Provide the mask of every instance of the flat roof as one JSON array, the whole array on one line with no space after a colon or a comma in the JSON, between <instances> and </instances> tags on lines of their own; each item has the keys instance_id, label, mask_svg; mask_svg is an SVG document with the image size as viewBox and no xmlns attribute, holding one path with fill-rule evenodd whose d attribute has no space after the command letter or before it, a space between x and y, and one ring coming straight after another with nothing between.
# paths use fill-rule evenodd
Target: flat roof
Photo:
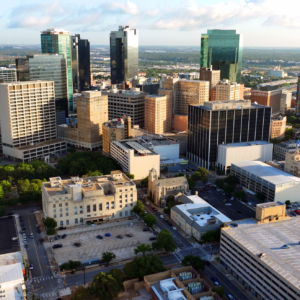
<instances>
[{"instance_id":1,"label":"flat roof","mask_svg":"<svg viewBox=\"0 0 300 300\"><path fill-rule=\"evenodd\" d=\"M0 244L0 254L4 254L16 252L20 251L19 240L19 235L17 231L15 217L11 216L12 217L8 217L0 218L0 229L1 227L0 236L1 241ZM17 237L17 239L13 241L12 239L13 237ZM5 228L9 228L9 230L2 230Z\"/></svg>"},{"instance_id":2,"label":"flat roof","mask_svg":"<svg viewBox=\"0 0 300 300\"><path fill-rule=\"evenodd\" d=\"M60 143L66 143L66 141L59 139L52 139L54 140L50 140L34 144L35 145L28 145L15 148L18 150L25 150L37 148L41 148L39 147L54 145Z\"/></svg>"},{"instance_id":3,"label":"flat roof","mask_svg":"<svg viewBox=\"0 0 300 300\"><path fill-rule=\"evenodd\" d=\"M258 161L254 161L247 160L243 161L237 162L231 164L232 166L236 166L244 170L249 173L261 178L275 185L294 182L296 184L300 184L300 178L294 176L290 174L278 169L271 166L265 163Z\"/></svg>"},{"instance_id":4,"label":"flat roof","mask_svg":"<svg viewBox=\"0 0 300 300\"><path fill-rule=\"evenodd\" d=\"M271 145L273 144L266 141L251 141L253 142L247 142L235 143L221 144L217 146L228 148L239 147L251 146L260 145Z\"/></svg>"},{"instance_id":5,"label":"flat roof","mask_svg":"<svg viewBox=\"0 0 300 300\"><path fill-rule=\"evenodd\" d=\"M134 150L135 152L135 156L140 156L155 155L159 155L152 150L147 147L146 146L142 141L141 139L127 139L125 140L113 141L110 143L115 144L124 151L127 152L130 150Z\"/></svg>"},{"instance_id":6,"label":"flat roof","mask_svg":"<svg viewBox=\"0 0 300 300\"><path fill-rule=\"evenodd\" d=\"M232 240L244 247L251 253L256 256L261 253L265 253L267 255L261 259L257 258L261 263L266 265L284 278L298 289L300 289L300 229L300 218L290 218L292 219L275 222L259 224L253 220L250 222L251 219L238 221L232 223L237 223L238 227L231 227L231 229L224 229L224 233L228 234ZM290 245L291 249L284 249L280 248L285 244ZM247 223L240 227L240 222L244 221Z\"/></svg>"}]
</instances>

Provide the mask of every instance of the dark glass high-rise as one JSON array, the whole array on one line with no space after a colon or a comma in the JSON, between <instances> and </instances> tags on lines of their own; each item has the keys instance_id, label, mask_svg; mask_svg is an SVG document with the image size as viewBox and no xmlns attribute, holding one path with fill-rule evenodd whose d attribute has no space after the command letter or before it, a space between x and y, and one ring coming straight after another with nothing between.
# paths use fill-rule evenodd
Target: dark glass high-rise
<instances>
[{"instance_id":1,"label":"dark glass high-rise","mask_svg":"<svg viewBox=\"0 0 300 300\"><path fill-rule=\"evenodd\" d=\"M130 29L129 26L120 26L118 31L112 31L110 34L110 48L111 70L111 83L113 84L122 83L131 79L138 75L138 31L135 29Z\"/></svg>"},{"instance_id":2,"label":"dark glass high-rise","mask_svg":"<svg viewBox=\"0 0 300 300\"><path fill-rule=\"evenodd\" d=\"M233 82L241 83L241 70L242 66L243 46L243 36L235 30L208 30L206 34L202 34L201 39L200 62L200 67L209 68L212 66L214 70L221 70L221 79L228 79Z\"/></svg>"}]
</instances>

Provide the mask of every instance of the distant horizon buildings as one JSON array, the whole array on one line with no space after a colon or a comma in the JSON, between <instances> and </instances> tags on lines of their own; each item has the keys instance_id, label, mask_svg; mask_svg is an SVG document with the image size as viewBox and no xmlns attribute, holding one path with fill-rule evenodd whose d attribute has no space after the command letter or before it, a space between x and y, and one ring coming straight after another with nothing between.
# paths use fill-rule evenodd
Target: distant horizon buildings
<instances>
[{"instance_id":1,"label":"distant horizon buildings","mask_svg":"<svg viewBox=\"0 0 300 300\"><path fill-rule=\"evenodd\" d=\"M212 66L214 70L221 70L221 80L227 79L233 82L241 83L242 55L243 57L243 35L236 32L236 30L221 30L217 29L215 30L207 30L207 33L201 35L200 63L200 68L209 68Z\"/></svg>"}]
</instances>

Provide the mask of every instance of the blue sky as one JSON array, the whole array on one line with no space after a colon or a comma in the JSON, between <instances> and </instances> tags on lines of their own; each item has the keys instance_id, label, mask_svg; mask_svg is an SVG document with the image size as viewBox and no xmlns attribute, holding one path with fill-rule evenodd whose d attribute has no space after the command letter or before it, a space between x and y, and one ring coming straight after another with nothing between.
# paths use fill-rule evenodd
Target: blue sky
<instances>
[{"instance_id":1,"label":"blue sky","mask_svg":"<svg viewBox=\"0 0 300 300\"><path fill-rule=\"evenodd\" d=\"M69 31L73 34L80 33L83 38L88 38L92 44L109 44L109 32L117 29L119 25L128 25L139 30L139 37L140 45L199 45L201 33L205 33L207 29L236 29L244 35L244 46L279 47L300 47L299 29L300 25L300 2L296 0L233 0L229 1L211 0L106 0L23 0L0 0L1 5L0 18L0 44L11 44L15 43L34 44L40 44L40 31L49 28L62 28Z\"/></svg>"}]
</instances>

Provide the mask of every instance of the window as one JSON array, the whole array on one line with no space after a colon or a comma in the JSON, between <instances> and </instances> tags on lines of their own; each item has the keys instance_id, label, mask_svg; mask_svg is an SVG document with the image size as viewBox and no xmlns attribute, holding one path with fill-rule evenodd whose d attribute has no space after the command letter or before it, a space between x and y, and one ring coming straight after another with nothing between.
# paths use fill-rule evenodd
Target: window
<instances>
[{"instance_id":1,"label":"window","mask_svg":"<svg viewBox=\"0 0 300 300\"><path fill-rule=\"evenodd\" d=\"M67 203L66 201L65 206L68 206L68 202Z\"/></svg>"},{"instance_id":2,"label":"window","mask_svg":"<svg viewBox=\"0 0 300 300\"><path fill-rule=\"evenodd\" d=\"M106 202L106 209L109 209L109 202Z\"/></svg>"},{"instance_id":3,"label":"window","mask_svg":"<svg viewBox=\"0 0 300 300\"><path fill-rule=\"evenodd\" d=\"M62 208L60 208L59 211L62 212Z\"/></svg>"},{"instance_id":4,"label":"window","mask_svg":"<svg viewBox=\"0 0 300 300\"><path fill-rule=\"evenodd\" d=\"M128 202L126 198L125 200L126 204Z\"/></svg>"},{"instance_id":5,"label":"window","mask_svg":"<svg viewBox=\"0 0 300 300\"><path fill-rule=\"evenodd\" d=\"M125 211L125 216L129 215L128 214L128 211Z\"/></svg>"},{"instance_id":6,"label":"window","mask_svg":"<svg viewBox=\"0 0 300 300\"><path fill-rule=\"evenodd\" d=\"M87 213L91 212L90 211L90 205L87 205Z\"/></svg>"},{"instance_id":7,"label":"window","mask_svg":"<svg viewBox=\"0 0 300 300\"><path fill-rule=\"evenodd\" d=\"M122 205L120 205L120 208L122 208Z\"/></svg>"},{"instance_id":8,"label":"window","mask_svg":"<svg viewBox=\"0 0 300 300\"><path fill-rule=\"evenodd\" d=\"M67 206L65 210L68 211L68 207Z\"/></svg>"},{"instance_id":9,"label":"window","mask_svg":"<svg viewBox=\"0 0 300 300\"><path fill-rule=\"evenodd\" d=\"M127 194L125 196L127 199Z\"/></svg>"},{"instance_id":10,"label":"window","mask_svg":"<svg viewBox=\"0 0 300 300\"><path fill-rule=\"evenodd\" d=\"M83 218L80 218L80 223L83 223Z\"/></svg>"},{"instance_id":11,"label":"window","mask_svg":"<svg viewBox=\"0 0 300 300\"><path fill-rule=\"evenodd\" d=\"M74 209L74 214L77 215L77 206L75 206Z\"/></svg>"},{"instance_id":12,"label":"window","mask_svg":"<svg viewBox=\"0 0 300 300\"><path fill-rule=\"evenodd\" d=\"M133 194L131 194L130 197L133 197Z\"/></svg>"},{"instance_id":13,"label":"window","mask_svg":"<svg viewBox=\"0 0 300 300\"><path fill-rule=\"evenodd\" d=\"M113 210L114 206L114 201L112 201L111 203L111 207Z\"/></svg>"},{"instance_id":14,"label":"window","mask_svg":"<svg viewBox=\"0 0 300 300\"><path fill-rule=\"evenodd\" d=\"M69 199L67 198L69 197L65 197L65 200Z\"/></svg>"},{"instance_id":15,"label":"window","mask_svg":"<svg viewBox=\"0 0 300 300\"><path fill-rule=\"evenodd\" d=\"M133 203L131 203L130 206L133 206Z\"/></svg>"},{"instance_id":16,"label":"window","mask_svg":"<svg viewBox=\"0 0 300 300\"><path fill-rule=\"evenodd\" d=\"M119 192L122 192L122 189L120 189Z\"/></svg>"},{"instance_id":17,"label":"window","mask_svg":"<svg viewBox=\"0 0 300 300\"><path fill-rule=\"evenodd\" d=\"M122 217L122 212L121 213L120 211L119 216Z\"/></svg>"},{"instance_id":18,"label":"window","mask_svg":"<svg viewBox=\"0 0 300 300\"><path fill-rule=\"evenodd\" d=\"M60 213L60 217L63 217L63 215L64 214Z\"/></svg>"},{"instance_id":19,"label":"window","mask_svg":"<svg viewBox=\"0 0 300 300\"><path fill-rule=\"evenodd\" d=\"M56 213L56 209L53 209L53 213Z\"/></svg>"},{"instance_id":20,"label":"window","mask_svg":"<svg viewBox=\"0 0 300 300\"><path fill-rule=\"evenodd\" d=\"M122 200L120 200L120 203L122 203Z\"/></svg>"},{"instance_id":21,"label":"window","mask_svg":"<svg viewBox=\"0 0 300 300\"><path fill-rule=\"evenodd\" d=\"M56 208L56 204L53 204L53 208Z\"/></svg>"},{"instance_id":22,"label":"window","mask_svg":"<svg viewBox=\"0 0 300 300\"><path fill-rule=\"evenodd\" d=\"M78 224L78 218L75 218L75 224Z\"/></svg>"},{"instance_id":23,"label":"window","mask_svg":"<svg viewBox=\"0 0 300 300\"><path fill-rule=\"evenodd\" d=\"M114 218L114 213L112 213L112 218Z\"/></svg>"},{"instance_id":24,"label":"window","mask_svg":"<svg viewBox=\"0 0 300 300\"><path fill-rule=\"evenodd\" d=\"M102 211L102 203L100 203L99 206L99 210Z\"/></svg>"},{"instance_id":25,"label":"window","mask_svg":"<svg viewBox=\"0 0 300 300\"><path fill-rule=\"evenodd\" d=\"M122 198L122 195L120 195L119 198Z\"/></svg>"},{"instance_id":26,"label":"window","mask_svg":"<svg viewBox=\"0 0 300 300\"><path fill-rule=\"evenodd\" d=\"M62 204L59 204L59 207L62 207Z\"/></svg>"},{"instance_id":27,"label":"window","mask_svg":"<svg viewBox=\"0 0 300 300\"><path fill-rule=\"evenodd\" d=\"M53 218L56 218L56 214L55 215L54 213Z\"/></svg>"},{"instance_id":28,"label":"window","mask_svg":"<svg viewBox=\"0 0 300 300\"><path fill-rule=\"evenodd\" d=\"M133 199L130 200L133 202Z\"/></svg>"},{"instance_id":29,"label":"window","mask_svg":"<svg viewBox=\"0 0 300 300\"><path fill-rule=\"evenodd\" d=\"M127 192L127 189L125 189L125 192Z\"/></svg>"},{"instance_id":30,"label":"window","mask_svg":"<svg viewBox=\"0 0 300 300\"><path fill-rule=\"evenodd\" d=\"M66 225L69 225L69 220L66 220Z\"/></svg>"},{"instance_id":31,"label":"window","mask_svg":"<svg viewBox=\"0 0 300 300\"><path fill-rule=\"evenodd\" d=\"M83 206L80 206L80 214L84 213L83 212Z\"/></svg>"},{"instance_id":32,"label":"window","mask_svg":"<svg viewBox=\"0 0 300 300\"><path fill-rule=\"evenodd\" d=\"M69 216L69 214L70 213L66 212L66 216Z\"/></svg>"},{"instance_id":33,"label":"window","mask_svg":"<svg viewBox=\"0 0 300 300\"><path fill-rule=\"evenodd\" d=\"M59 196L59 200L62 200L61 196L60 198Z\"/></svg>"},{"instance_id":34,"label":"window","mask_svg":"<svg viewBox=\"0 0 300 300\"><path fill-rule=\"evenodd\" d=\"M97 211L96 204L93 204L93 211L96 212Z\"/></svg>"},{"instance_id":35,"label":"window","mask_svg":"<svg viewBox=\"0 0 300 300\"><path fill-rule=\"evenodd\" d=\"M125 208L126 207L129 205L125 204Z\"/></svg>"},{"instance_id":36,"label":"window","mask_svg":"<svg viewBox=\"0 0 300 300\"><path fill-rule=\"evenodd\" d=\"M132 209L130 212L131 216L132 215L134 214Z\"/></svg>"},{"instance_id":37,"label":"window","mask_svg":"<svg viewBox=\"0 0 300 300\"><path fill-rule=\"evenodd\" d=\"M63 226L63 221L60 221L60 225Z\"/></svg>"}]
</instances>

